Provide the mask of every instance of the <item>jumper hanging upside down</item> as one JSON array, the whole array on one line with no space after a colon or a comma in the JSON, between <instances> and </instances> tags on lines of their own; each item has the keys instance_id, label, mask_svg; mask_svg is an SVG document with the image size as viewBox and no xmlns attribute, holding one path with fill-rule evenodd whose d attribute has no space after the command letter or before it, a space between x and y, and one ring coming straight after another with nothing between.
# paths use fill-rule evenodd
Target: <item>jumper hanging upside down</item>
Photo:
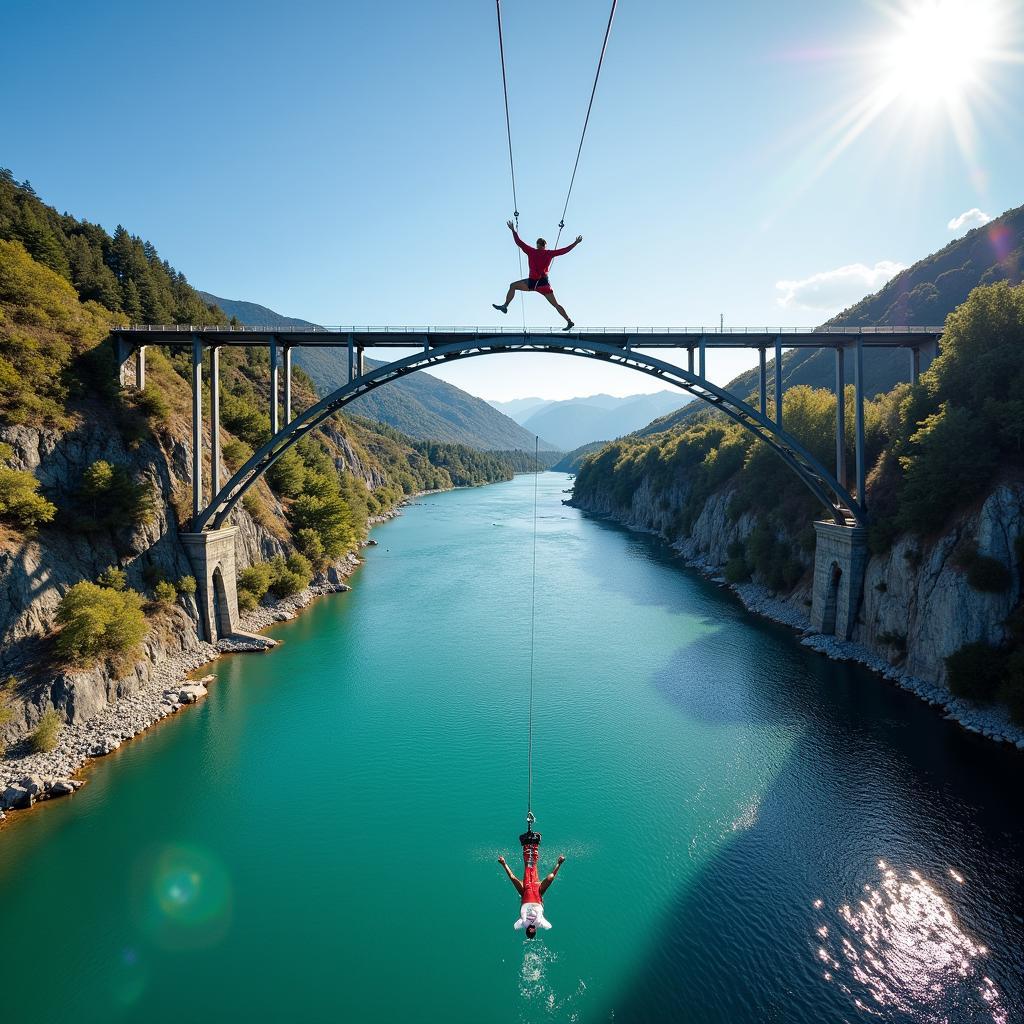
<instances>
[{"instance_id":1,"label":"jumper hanging upside down","mask_svg":"<svg viewBox=\"0 0 1024 1024\"><path fill-rule=\"evenodd\" d=\"M503 856L499 856L498 860L521 897L521 913L513 928L518 930L525 928L526 936L531 939L535 937L538 926L549 930L552 926L545 917L543 911L543 897L565 860L565 856L559 856L556 864L551 873L541 881L538 876L537 867L541 835L531 829L519 837L523 848L524 876L522 882L510 869Z\"/></svg>"},{"instance_id":2,"label":"jumper hanging upside down","mask_svg":"<svg viewBox=\"0 0 1024 1024\"><path fill-rule=\"evenodd\" d=\"M542 238L538 238L536 248L530 246L522 241L511 220L506 223L512 232L516 244L528 256L529 277L510 284L503 304L492 304L495 309L506 314L516 291L535 291L543 295L547 300L567 322L562 331L571 330L574 324L563 307L559 304L549 283L548 270L553 259L569 252L582 241L582 235L577 236L574 242L560 249L548 250L546 241Z\"/></svg>"}]
</instances>

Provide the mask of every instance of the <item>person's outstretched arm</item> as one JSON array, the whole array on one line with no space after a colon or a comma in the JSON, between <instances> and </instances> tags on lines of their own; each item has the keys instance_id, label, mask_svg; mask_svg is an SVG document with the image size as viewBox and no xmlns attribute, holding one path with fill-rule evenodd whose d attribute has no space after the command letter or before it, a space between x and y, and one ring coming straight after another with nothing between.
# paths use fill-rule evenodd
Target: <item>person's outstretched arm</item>
<instances>
[{"instance_id":1,"label":"person's outstretched arm","mask_svg":"<svg viewBox=\"0 0 1024 1024\"><path fill-rule=\"evenodd\" d=\"M528 254L533 251L530 246L523 242L518 234L512 221L510 219L507 223L508 227L512 232L515 242L520 249Z\"/></svg>"},{"instance_id":2,"label":"person's outstretched arm","mask_svg":"<svg viewBox=\"0 0 1024 1024\"><path fill-rule=\"evenodd\" d=\"M498 861L503 868L519 895L522 896L523 892L523 884L510 869L503 856L499 856Z\"/></svg>"},{"instance_id":3,"label":"person's outstretched arm","mask_svg":"<svg viewBox=\"0 0 1024 1024\"><path fill-rule=\"evenodd\" d=\"M571 244L560 249L551 250L549 255L553 258L557 256L563 255L569 252L583 241L582 235L579 235Z\"/></svg>"},{"instance_id":4,"label":"person's outstretched arm","mask_svg":"<svg viewBox=\"0 0 1024 1024\"><path fill-rule=\"evenodd\" d=\"M560 855L555 866L550 874L543 879L540 885L540 892L542 897L546 891L555 879L556 876L565 859L564 855Z\"/></svg>"}]
</instances>

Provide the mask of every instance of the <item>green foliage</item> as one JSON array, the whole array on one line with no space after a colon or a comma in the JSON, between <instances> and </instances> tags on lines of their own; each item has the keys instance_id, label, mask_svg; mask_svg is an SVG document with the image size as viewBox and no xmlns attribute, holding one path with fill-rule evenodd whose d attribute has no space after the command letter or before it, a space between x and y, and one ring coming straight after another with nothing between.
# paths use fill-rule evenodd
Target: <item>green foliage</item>
<instances>
[{"instance_id":1,"label":"green foliage","mask_svg":"<svg viewBox=\"0 0 1024 1024\"><path fill-rule=\"evenodd\" d=\"M36 728L29 737L29 743L34 752L50 752L56 748L63 728L63 721L58 713L52 709L48 709L42 715Z\"/></svg>"},{"instance_id":2,"label":"green foliage","mask_svg":"<svg viewBox=\"0 0 1024 1024\"><path fill-rule=\"evenodd\" d=\"M57 511L55 506L39 494L39 481L29 472L0 467L0 520L26 533L36 530L39 526L52 521Z\"/></svg>"},{"instance_id":3,"label":"green foliage","mask_svg":"<svg viewBox=\"0 0 1024 1024\"><path fill-rule=\"evenodd\" d=\"M123 591L127 589L127 575L125 571L117 567L109 566L98 577L97 582L100 586L106 588L116 591Z\"/></svg>"},{"instance_id":4,"label":"green foliage","mask_svg":"<svg viewBox=\"0 0 1024 1024\"><path fill-rule=\"evenodd\" d=\"M184 597L193 596L197 590L197 582L194 576L190 575L183 575L178 580L175 587L177 594Z\"/></svg>"},{"instance_id":5,"label":"green foliage","mask_svg":"<svg viewBox=\"0 0 1024 1024\"><path fill-rule=\"evenodd\" d=\"M60 213L43 203L25 183L18 184L8 170L0 168L0 239L21 244L33 260L69 283L83 303L92 302L114 313L126 312L132 321L154 323L226 323L222 312L205 304L183 276L160 258L155 248L119 225L112 237L97 225Z\"/></svg>"},{"instance_id":6,"label":"green foliage","mask_svg":"<svg viewBox=\"0 0 1024 1024\"><path fill-rule=\"evenodd\" d=\"M276 493L285 497L294 498L302 491L306 472L306 468L298 451L293 447L285 451L270 468L265 475L270 486Z\"/></svg>"},{"instance_id":7,"label":"green foliage","mask_svg":"<svg viewBox=\"0 0 1024 1024\"><path fill-rule=\"evenodd\" d=\"M255 595L249 590L240 588L237 594L238 606L240 611L245 612L253 611L257 607L259 602Z\"/></svg>"},{"instance_id":8,"label":"green foliage","mask_svg":"<svg viewBox=\"0 0 1024 1024\"><path fill-rule=\"evenodd\" d=\"M312 578L312 568L308 559L297 553L293 553L286 558L278 556L269 563L271 574L270 591L278 598L283 598L299 592L307 587Z\"/></svg>"},{"instance_id":9,"label":"green foliage","mask_svg":"<svg viewBox=\"0 0 1024 1024\"><path fill-rule=\"evenodd\" d=\"M307 527L296 531L295 540L298 550L307 557L313 566L317 568L322 568L325 562L325 549L319 534L316 530Z\"/></svg>"},{"instance_id":10,"label":"green foliage","mask_svg":"<svg viewBox=\"0 0 1024 1024\"><path fill-rule=\"evenodd\" d=\"M968 572L968 581L973 588L982 592L995 593L1002 593L1008 591L1012 582L1012 576L1010 571L1000 560L987 556L979 556Z\"/></svg>"},{"instance_id":11,"label":"green foliage","mask_svg":"<svg viewBox=\"0 0 1024 1024\"><path fill-rule=\"evenodd\" d=\"M262 598L267 591L273 578L270 566L266 563L258 563L245 569L239 574L238 581L239 587L246 589L255 595L257 599Z\"/></svg>"},{"instance_id":12,"label":"green foliage","mask_svg":"<svg viewBox=\"0 0 1024 1024\"><path fill-rule=\"evenodd\" d=\"M135 483L124 466L111 464L103 459L93 463L84 471L81 484L75 496L76 513L69 525L82 532L90 532L102 529L141 525L152 520L154 509L152 493L148 486Z\"/></svg>"},{"instance_id":13,"label":"green foliage","mask_svg":"<svg viewBox=\"0 0 1024 1024\"><path fill-rule=\"evenodd\" d=\"M982 642L973 642L965 645L946 658L947 674L950 691L956 696L984 702L994 699L999 687L1006 662L1006 655L1001 649Z\"/></svg>"},{"instance_id":14,"label":"green foliage","mask_svg":"<svg viewBox=\"0 0 1024 1024\"><path fill-rule=\"evenodd\" d=\"M235 472L250 459L254 451L249 445L237 438L233 438L226 442L222 449L223 458L229 469Z\"/></svg>"},{"instance_id":15,"label":"green foliage","mask_svg":"<svg viewBox=\"0 0 1024 1024\"><path fill-rule=\"evenodd\" d=\"M165 580L162 580L156 584L154 591L155 602L162 607L169 607L174 604L177 596L177 590L173 584Z\"/></svg>"},{"instance_id":16,"label":"green foliage","mask_svg":"<svg viewBox=\"0 0 1024 1024\"><path fill-rule=\"evenodd\" d=\"M94 664L105 656L126 656L135 649L145 636L147 628L142 611L142 597L132 590L119 591L83 581L72 587L61 600L56 613L57 622L62 627L56 642L57 650L66 661L81 665Z\"/></svg>"}]
</instances>

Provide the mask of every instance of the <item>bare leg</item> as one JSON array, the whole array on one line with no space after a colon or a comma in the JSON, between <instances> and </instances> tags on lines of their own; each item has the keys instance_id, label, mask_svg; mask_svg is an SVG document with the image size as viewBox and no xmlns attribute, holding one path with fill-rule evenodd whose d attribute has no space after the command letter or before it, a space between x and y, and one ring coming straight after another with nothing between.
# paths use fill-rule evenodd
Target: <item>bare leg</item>
<instances>
[{"instance_id":1,"label":"bare leg","mask_svg":"<svg viewBox=\"0 0 1024 1024\"><path fill-rule=\"evenodd\" d=\"M549 293L542 293L547 300L557 311L567 323L572 323L571 319L566 312L563 306L559 304L553 292Z\"/></svg>"},{"instance_id":2,"label":"bare leg","mask_svg":"<svg viewBox=\"0 0 1024 1024\"><path fill-rule=\"evenodd\" d=\"M529 290L528 280L524 279L510 284L504 301L502 305L506 308L511 302L516 291L525 291Z\"/></svg>"}]
</instances>

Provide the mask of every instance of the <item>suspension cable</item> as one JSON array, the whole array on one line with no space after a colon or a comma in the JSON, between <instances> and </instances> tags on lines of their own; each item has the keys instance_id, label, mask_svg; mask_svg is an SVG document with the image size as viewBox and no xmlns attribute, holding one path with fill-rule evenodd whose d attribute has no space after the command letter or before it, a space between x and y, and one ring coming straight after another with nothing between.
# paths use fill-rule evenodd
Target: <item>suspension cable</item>
<instances>
[{"instance_id":1,"label":"suspension cable","mask_svg":"<svg viewBox=\"0 0 1024 1024\"><path fill-rule=\"evenodd\" d=\"M600 53L591 94L583 127L573 170L561 218L554 248L558 247L560 236L565 225L564 221L573 188L579 162L599 79L617 5L617 0L612 0L610 12L602 46Z\"/></svg>"},{"instance_id":2,"label":"suspension cable","mask_svg":"<svg viewBox=\"0 0 1024 1024\"><path fill-rule=\"evenodd\" d=\"M534 474L535 480L533 514L533 545L530 644L529 702L528 749L528 808L527 819L528 829L532 827L534 819L532 811L532 788L533 718L535 643L537 559L538 488L539 484L539 436L535 436L535 467Z\"/></svg>"},{"instance_id":3,"label":"suspension cable","mask_svg":"<svg viewBox=\"0 0 1024 1024\"><path fill-rule=\"evenodd\" d=\"M496 0L497 23L506 123L512 193L514 210L513 215L516 232L518 233L518 220L519 216L516 186L509 106L502 26L500 0ZM522 292L519 296L524 335L526 330L525 317L525 307ZM517 248L519 272L520 280L523 276L522 259L522 252Z\"/></svg>"}]
</instances>

